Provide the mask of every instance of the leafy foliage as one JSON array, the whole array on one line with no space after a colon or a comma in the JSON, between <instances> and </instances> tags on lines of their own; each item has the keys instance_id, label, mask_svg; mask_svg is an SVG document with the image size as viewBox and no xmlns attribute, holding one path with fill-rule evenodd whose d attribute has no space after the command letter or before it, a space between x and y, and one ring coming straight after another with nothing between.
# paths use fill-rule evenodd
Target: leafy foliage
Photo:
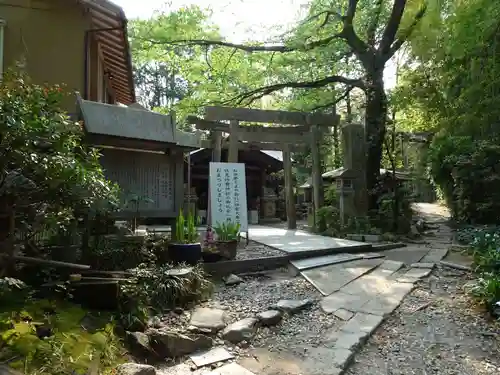
<instances>
[{"instance_id":1,"label":"leafy foliage","mask_svg":"<svg viewBox=\"0 0 500 375\"><path fill-rule=\"evenodd\" d=\"M10 72L4 76L0 86L0 199L4 210L8 207L16 206L16 212L20 218L19 223L24 225L26 231L34 231L36 225L58 223L62 226L72 224L78 215L109 209L118 205L117 186L106 180L99 162L99 152L84 145L82 141L84 134L80 123L71 121L60 106L64 93L60 86L40 86L33 84L25 74L17 72Z\"/></svg>"},{"instance_id":2,"label":"leafy foliage","mask_svg":"<svg viewBox=\"0 0 500 375\"><path fill-rule=\"evenodd\" d=\"M207 22L208 14L195 7L184 8L177 12L159 15L148 21L138 21L132 27L133 46L136 56L148 56L152 63L146 58L140 61L143 67L152 68L159 66L158 73L147 73L157 83L159 74L168 84L161 84L162 96L171 98L162 110L176 109L183 118L187 113L199 114L202 106L209 103L255 106L259 108L274 108L332 113L340 101L349 99L347 114L352 119L351 93L364 98L364 111L365 125L368 147L368 156L366 160L366 177L369 190L374 195L370 201L372 208L377 204L374 188L378 180L388 113L388 101L383 82L383 70L387 63L401 47L426 13L426 1L416 0L409 2L405 0L381 1L314 0L309 5L308 16L280 38L281 44L257 42L238 44L228 42L219 35L218 30ZM331 146L321 145L324 158L335 167L339 167L338 129ZM308 153L295 157L307 167ZM329 156L332 145L334 150L333 157ZM155 89L149 91L157 97Z\"/></svg>"},{"instance_id":3,"label":"leafy foliage","mask_svg":"<svg viewBox=\"0 0 500 375\"><path fill-rule=\"evenodd\" d=\"M164 249L159 249L166 246L163 240L152 236L138 236L109 235L105 236L97 236L92 238L87 256L84 260L85 264L89 264L93 269L115 271L121 271L134 268L141 264L154 264L157 259L156 254Z\"/></svg>"},{"instance_id":4,"label":"leafy foliage","mask_svg":"<svg viewBox=\"0 0 500 375\"><path fill-rule=\"evenodd\" d=\"M110 374L114 366L124 360L123 355L125 351L120 341L114 333L114 323L109 315L93 316L88 315L86 311L72 304L42 300L26 300L20 308L12 308L11 304L2 306L0 313L0 361L7 361L10 367L17 369L28 375L41 375L46 374L55 375L82 374L86 373L91 369L103 374ZM93 328L81 328L85 320L92 321Z\"/></svg>"},{"instance_id":5,"label":"leafy foliage","mask_svg":"<svg viewBox=\"0 0 500 375\"><path fill-rule=\"evenodd\" d=\"M176 220L176 235L175 239L178 243L187 244L191 244L199 242L199 235L197 227L199 223L199 218L194 216L192 212L188 212L187 218L185 218L183 213L181 209Z\"/></svg>"},{"instance_id":6,"label":"leafy foliage","mask_svg":"<svg viewBox=\"0 0 500 375\"><path fill-rule=\"evenodd\" d=\"M456 221L474 223L498 223L498 168L494 160L498 160L499 127L497 126L499 114L499 65L497 47L500 35L498 31L500 10L499 3L482 0L448 0L433 5L426 20L428 28L421 28L412 40L412 55L396 95L402 123L409 127L436 132L428 153L429 174L452 210L453 215Z\"/></svg>"},{"instance_id":7,"label":"leafy foliage","mask_svg":"<svg viewBox=\"0 0 500 375\"><path fill-rule=\"evenodd\" d=\"M216 234L219 241L230 241L238 239L240 233L240 229L241 225L239 223L227 222L223 222L222 224L218 223L214 228Z\"/></svg>"},{"instance_id":8,"label":"leafy foliage","mask_svg":"<svg viewBox=\"0 0 500 375\"><path fill-rule=\"evenodd\" d=\"M138 325L144 327L150 312L163 312L164 310L186 305L197 301L208 296L212 290L212 285L201 267L188 268L185 274L177 274L168 272L176 269L169 265L157 266L152 267L144 264L132 270L133 276L129 283L125 283L120 286L120 307L122 324L128 329L132 329Z\"/></svg>"},{"instance_id":9,"label":"leafy foliage","mask_svg":"<svg viewBox=\"0 0 500 375\"><path fill-rule=\"evenodd\" d=\"M500 300L500 229L496 227L488 228L476 228L472 230L468 229L465 233L461 232L461 239L470 241L469 245L474 258L475 269L478 274L478 279L468 285L468 289L478 300L482 304L489 308L493 308L494 304Z\"/></svg>"}]
</instances>

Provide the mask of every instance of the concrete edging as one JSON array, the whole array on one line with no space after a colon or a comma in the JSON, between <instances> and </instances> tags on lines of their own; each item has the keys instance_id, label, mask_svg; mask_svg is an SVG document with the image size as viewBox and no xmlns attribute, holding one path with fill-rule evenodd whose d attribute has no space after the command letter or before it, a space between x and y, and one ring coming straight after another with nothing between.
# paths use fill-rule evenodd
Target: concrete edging
<instances>
[{"instance_id":1,"label":"concrete edging","mask_svg":"<svg viewBox=\"0 0 500 375\"><path fill-rule=\"evenodd\" d=\"M232 273L235 274L249 272L268 270L274 269L287 266L289 261L288 255L281 256L277 256L240 260L233 260L209 263L204 263L203 267L206 272L213 275L224 276Z\"/></svg>"},{"instance_id":2,"label":"concrete edging","mask_svg":"<svg viewBox=\"0 0 500 375\"><path fill-rule=\"evenodd\" d=\"M206 272L213 275L224 276L232 273L234 274L259 271L270 270L288 266L290 261L344 253L367 253L388 250L407 246L402 243L396 243L376 245L366 243L361 245L344 248L334 249L325 249L314 251L303 251L276 256L239 260L232 260L209 263L204 263L203 267Z\"/></svg>"}]
</instances>

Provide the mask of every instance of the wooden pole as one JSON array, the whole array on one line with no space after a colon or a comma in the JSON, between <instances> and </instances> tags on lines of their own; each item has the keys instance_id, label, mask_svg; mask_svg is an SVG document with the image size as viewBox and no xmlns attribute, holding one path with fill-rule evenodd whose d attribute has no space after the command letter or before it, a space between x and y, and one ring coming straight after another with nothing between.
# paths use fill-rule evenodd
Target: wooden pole
<instances>
[{"instance_id":1,"label":"wooden pole","mask_svg":"<svg viewBox=\"0 0 500 375\"><path fill-rule=\"evenodd\" d=\"M296 223L295 200L295 196L293 188L293 179L290 146L286 143L283 148L283 162L284 166L285 188L287 219L288 229L296 229Z\"/></svg>"},{"instance_id":2,"label":"wooden pole","mask_svg":"<svg viewBox=\"0 0 500 375\"><path fill-rule=\"evenodd\" d=\"M323 183L321 169L321 160L320 139L319 128L314 124L311 128L311 136L312 144L311 142L312 169L313 200L314 216L315 218L319 209L323 206L324 202L324 196Z\"/></svg>"},{"instance_id":3,"label":"wooden pole","mask_svg":"<svg viewBox=\"0 0 500 375\"><path fill-rule=\"evenodd\" d=\"M238 157L239 135L239 121L235 120L231 120L230 123L230 138L228 154L228 162L233 163L237 163L238 161Z\"/></svg>"}]
</instances>

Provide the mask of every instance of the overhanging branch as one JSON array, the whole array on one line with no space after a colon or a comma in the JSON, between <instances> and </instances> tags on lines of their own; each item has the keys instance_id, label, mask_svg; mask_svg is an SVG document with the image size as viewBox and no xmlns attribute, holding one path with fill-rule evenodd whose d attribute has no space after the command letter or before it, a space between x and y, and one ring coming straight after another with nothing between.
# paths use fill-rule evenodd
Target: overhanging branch
<instances>
[{"instance_id":1,"label":"overhanging branch","mask_svg":"<svg viewBox=\"0 0 500 375\"><path fill-rule=\"evenodd\" d=\"M244 101L248 104L258 99L284 89L291 88L296 89L319 88L335 83L341 83L350 86L357 87L364 90L365 86L362 79L352 79L342 76L334 75L315 81L293 82L289 82L271 85L263 87L241 94L230 100L228 102L235 102L241 105Z\"/></svg>"},{"instance_id":2,"label":"overhanging branch","mask_svg":"<svg viewBox=\"0 0 500 375\"><path fill-rule=\"evenodd\" d=\"M240 50L251 53L254 52L288 52L294 51L295 49L287 46L281 45L249 45L232 43L223 41L211 40L198 39L184 40L162 41L151 39L144 39L144 41L147 41L153 44L172 45L199 46L219 46L237 49Z\"/></svg>"},{"instance_id":3,"label":"overhanging branch","mask_svg":"<svg viewBox=\"0 0 500 375\"><path fill-rule=\"evenodd\" d=\"M275 52L282 53L298 51L307 51L318 47L325 46L332 42L332 41L341 37L341 33L339 33L326 38L311 42L297 47L281 45L250 45L227 42L223 41L198 39L166 41L162 41L151 39L141 39L155 45L174 45L197 46L218 46L232 48L249 53L258 52Z\"/></svg>"}]
</instances>

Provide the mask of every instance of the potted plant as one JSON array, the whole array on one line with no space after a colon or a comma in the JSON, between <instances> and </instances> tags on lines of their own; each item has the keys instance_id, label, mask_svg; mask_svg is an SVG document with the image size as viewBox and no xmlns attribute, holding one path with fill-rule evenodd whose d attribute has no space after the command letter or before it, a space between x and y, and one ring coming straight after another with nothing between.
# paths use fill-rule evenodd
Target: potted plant
<instances>
[{"instance_id":1,"label":"potted plant","mask_svg":"<svg viewBox=\"0 0 500 375\"><path fill-rule=\"evenodd\" d=\"M227 259L234 259L236 256L239 236L240 234L240 224L228 221L221 224L218 222L214 229L217 237L216 244L217 249L221 256Z\"/></svg>"},{"instance_id":2,"label":"potted plant","mask_svg":"<svg viewBox=\"0 0 500 375\"><path fill-rule=\"evenodd\" d=\"M182 210L181 210L176 220L174 241L168 245L168 255L170 260L175 263L186 263L192 265L198 264L202 256L202 247L199 238L197 227L197 221L190 211L185 219Z\"/></svg>"}]
</instances>

